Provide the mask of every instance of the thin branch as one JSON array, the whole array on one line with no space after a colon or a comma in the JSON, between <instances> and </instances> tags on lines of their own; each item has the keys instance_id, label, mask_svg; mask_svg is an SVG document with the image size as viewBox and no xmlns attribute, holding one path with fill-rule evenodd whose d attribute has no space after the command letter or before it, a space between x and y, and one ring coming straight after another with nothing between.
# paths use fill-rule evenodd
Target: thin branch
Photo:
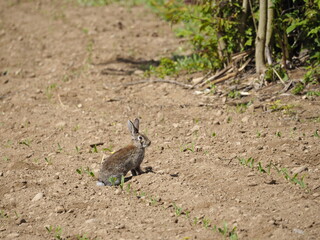
<instances>
[{"instance_id":1,"label":"thin branch","mask_svg":"<svg viewBox=\"0 0 320 240\"><path fill-rule=\"evenodd\" d=\"M148 84L153 83L159 83L157 82L163 83L167 83L177 85L182 87L186 89L190 88L192 86L188 84L186 84L172 80L154 79L156 80L144 80L133 82L122 84L123 87L127 87L129 86L141 84L148 83Z\"/></svg>"}]
</instances>

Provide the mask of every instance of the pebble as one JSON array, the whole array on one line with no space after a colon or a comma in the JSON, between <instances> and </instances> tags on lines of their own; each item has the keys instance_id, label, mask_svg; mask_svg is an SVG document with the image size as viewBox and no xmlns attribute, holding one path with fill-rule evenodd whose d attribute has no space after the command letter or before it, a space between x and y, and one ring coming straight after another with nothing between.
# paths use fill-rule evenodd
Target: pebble
<instances>
[{"instance_id":1,"label":"pebble","mask_svg":"<svg viewBox=\"0 0 320 240\"><path fill-rule=\"evenodd\" d=\"M125 225L123 224L119 224L121 225L115 226L115 229L124 229L125 227Z\"/></svg>"},{"instance_id":2,"label":"pebble","mask_svg":"<svg viewBox=\"0 0 320 240\"><path fill-rule=\"evenodd\" d=\"M115 192L116 195L120 195L121 194L121 190L120 189L116 189Z\"/></svg>"},{"instance_id":3,"label":"pebble","mask_svg":"<svg viewBox=\"0 0 320 240\"><path fill-rule=\"evenodd\" d=\"M293 232L299 234L304 234L304 231L300 229L293 229Z\"/></svg>"},{"instance_id":4,"label":"pebble","mask_svg":"<svg viewBox=\"0 0 320 240\"><path fill-rule=\"evenodd\" d=\"M38 201L39 200L43 198L44 196L45 195L41 192L39 193L37 193L32 200L32 202Z\"/></svg>"},{"instance_id":5,"label":"pebble","mask_svg":"<svg viewBox=\"0 0 320 240\"><path fill-rule=\"evenodd\" d=\"M242 118L241 121L241 122L246 123L248 123L249 119L249 118L250 117L246 116Z\"/></svg>"},{"instance_id":6,"label":"pebble","mask_svg":"<svg viewBox=\"0 0 320 240\"><path fill-rule=\"evenodd\" d=\"M55 210L56 213L63 213L65 210L63 206L61 205L60 205L56 207Z\"/></svg>"},{"instance_id":7,"label":"pebble","mask_svg":"<svg viewBox=\"0 0 320 240\"><path fill-rule=\"evenodd\" d=\"M192 133L200 130L200 126L198 125L196 125L190 130Z\"/></svg>"},{"instance_id":8,"label":"pebble","mask_svg":"<svg viewBox=\"0 0 320 240\"><path fill-rule=\"evenodd\" d=\"M86 224L90 224L96 222L96 219L89 219L85 221Z\"/></svg>"},{"instance_id":9,"label":"pebble","mask_svg":"<svg viewBox=\"0 0 320 240\"><path fill-rule=\"evenodd\" d=\"M3 172L0 172L0 175L1 177L5 175L4 174Z\"/></svg>"},{"instance_id":10,"label":"pebble","mask_svg":"<svg viewBox=\"0 0 320 240\"><path fill-rule=\"evenodd\" d=\"M18 218L16 221L17 226L18 225L21 225L22 223L26 223L26 220L23 218Z\"/></svg>"},{"instance_id":11,"label":"pebble","mask_svg":"<svg viewBox=\"0 0 320 240\"><path fill-rule=\"evenodd\" d=\"M11 233L6 236L7 239L11 239L16 238L20 236L20 234L16 233Z\"/></svg>"},{"instance_id":12,"label":"pebble","mask_svg":"<svg viewBox=\"0 0 320 240\"><path fill-rule=\"evenodd\" d=\"M303 171L307 171L308 169L309 168L305 165L302 166L293 168L291 171L293 174L297 174L303 172Z\"/></svg>"}]
</instances>

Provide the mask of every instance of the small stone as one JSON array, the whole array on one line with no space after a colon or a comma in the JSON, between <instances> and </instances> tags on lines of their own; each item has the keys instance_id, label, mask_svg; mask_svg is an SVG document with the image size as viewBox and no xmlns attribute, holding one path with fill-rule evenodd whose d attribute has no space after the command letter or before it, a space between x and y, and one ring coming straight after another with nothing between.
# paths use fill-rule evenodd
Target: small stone
<instances>
[{"instance_id":1,"label":"small stone","mask_svg":"<svg viewBox=\"0 0 320 240\"><path fill-rule=\"evenodd\" d=\"M190 163L196 163L196 158L192 158L190 161Z\"/></svg>"},{"instance_id":2,"label":"small stone","mask_svg":"<svg viewBox=\"0 0 320 240\"><path fill-rule=\"evenodd\" d=\"M17 226L18 225L21 225L22 223L26 223L26 220L23 218L18 218L16 221Z\"/></svg>"},{"instance_id":3,"label":"small stone","mask_svg":"<svg viewBox=\"0 0 320 240\"><path fill-rule=\"evenodd\" d=\"M17 233L11 233L6 236L7 239L12 239L17 238L21 235Z\"/></svg>"},{"instance_id":4,"label":"small stone","mask_svg":"<svg viewBox=\"0 0 320 240\"><path fill-rule=\"evenodd\" d=\"M0 175L1 177L5 175L4 174L3 172L0 172Z\"/></svg>"},{"instance_id":5,"label":"small stone","mask_svg":"<svg viewBox=\"0 0 320 240\"><path fill-rule=\"evenodd\" d=\"M61 205L60 205L56 207L55 210L56 213L61 213L65 212L65 208Z\"/></svg>"},{"instance_id":6,"label":"small stone","mask_svg":"<svg viewBox=\"0 0 320 240\"><path fill-rule=\"evenodd\" d=\"M291 170L292 174L298 174L304 171L307 171L308 169L309 168L305 165L298 167L296 167Z\"/></svg>"},{"instance_id":7,"label":"small stone","mask_svg":"<svg viewBox=\"0 0 320 240\"><path fill-rule=\"evenodd\" d=\"M32 200L32 202L38 201L39 200L43 198L44 196L45 195L41 192L37 194L36 194Z\"/></svg>"},{"instance_id":8,"label":"small stone","mask_svg":"<svg viewBox=\"0 0 320 240\"><path fill-rule=\"evenodd\" d=\"M220 110L219 110L214 113L216 117L217 116L218 117L222 115L224 113Z\"/></svg>"},{"instance_id":9,"label":"small stone","mask_svg":"<svg viewBox=\"0 0 320 240\"><path fill-rule=\"evenodd\" d=\"M299 234L304 234L304 231L300 229L293 229L293 232Z\"/></svg>"},{"instance_id":10,"label":"small stone","mask_svg":"<svg viewBox=\"0 0 320 240\"><path fill-rule=\"evenodd\" d=\"M82 108L83 105L81 103L77 105L78 108Z\"/></svg>"},{"instance_id":11,"label":"small stone","mask_svg":"<svg viewBox=\"0 0 320 240\"><path fill-rule=\"evenodd\" d=\"M121 194L121 190L120 189L116 189L115 192L116 195L120 195Z\"/></svg>"},{"instance_id":12,"label":"small stone","mask_svg":"<svg viewBox=\"0 0 320 240\"><path fill-rule=\"evenodd\" d=\"M96 219L89 219L85 221L86 224L90 224L96 222Z\"/></svg>"},{"instance_id":13,"label":"small stone","mask_svg":"<svg viewBox=\"0 0 320 240\"><path fill-rule=\"evenodd\" d=\"M66 126L67 124L65 121L61 121L57 123L56 124L55 126L59 128L62 128Z\"/></svg>"},{"instance_id":14,"label":"small stone","mask_svg":"<svg viewBox=\"0 0 320 240\"><path fill-rule=\"evenodd\" d=\"M176 128L180 127L180 124L178 123L174 123L172 124L174 128Z\"/></svg>"},{"instance_id":15,"label":"small stone","mask_svg":"<svg viewBox=\"0 0 320 240\"><path fill-rule=\"evenodd\" d=\"M190 130L192 133L200 130L200 126L198 125L196 125Z\"/></svg>"},{"instance_id":16,"label":"small stone","mask_svg":"<svg viewBox=\"0 0 320 240\"><path fill-rule=\"evenodd\" d=\"M121 225L115 226L115 229L124 229L125 227L125 225L123 224L119 224Z\"/></svg>"},{"instance_id":17,"label":"small stone","mask_svg":"<svg viewBox=\"0 0 320 240\"><path fill-rule=\"evenodd\" d=\"M247 116L244 117L240 120L244 123L248 123L249 119L249 117Z\"/></svg>"}]
</instances>

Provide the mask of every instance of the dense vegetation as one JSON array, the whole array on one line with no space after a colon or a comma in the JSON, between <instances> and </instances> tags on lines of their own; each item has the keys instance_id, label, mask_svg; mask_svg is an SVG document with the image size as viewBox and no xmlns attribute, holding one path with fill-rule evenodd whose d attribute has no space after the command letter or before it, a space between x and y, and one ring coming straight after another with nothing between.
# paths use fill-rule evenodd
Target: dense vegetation
<instances>
[{"instance_id":1,"label":"dense vegetation","mask_svg":"<svg viewBox=\"0 0 320 240\"><path fill-rule=\"evenodd\" d=\"M175 53L169 58L162 58L158 67L151 67L151 73L161 76L176 74L182 71L192 72L208 70L216 71L234 63L233 56L239 53L245 53L246 58L252 57L252 63L257 62L257 49L261 36L257 37L260 26L259 22L261 15L265 11L264 25L266 29L262 29L265 33L260 52L262 64L263 81L273 81L280 78L285 81L289 79L285 70L303 66L308 70L302 82L296 85L294 92L299 94L308 83L318 83L320 75L320 0L269 0L265 1L253 0L238 0L234 1L220 0L134 0L130 3L140 3L146 4L161 17L172 24L177 36L188 40L191 44L192 51L187 54L180 51ZM103 5L111 2L107 0L78 0L79 3L90 5L96 4ZM262 9L261 3L265 3L266 9ZM256 69L260 67L256 65Z\"/></svg>"}]
</instances>

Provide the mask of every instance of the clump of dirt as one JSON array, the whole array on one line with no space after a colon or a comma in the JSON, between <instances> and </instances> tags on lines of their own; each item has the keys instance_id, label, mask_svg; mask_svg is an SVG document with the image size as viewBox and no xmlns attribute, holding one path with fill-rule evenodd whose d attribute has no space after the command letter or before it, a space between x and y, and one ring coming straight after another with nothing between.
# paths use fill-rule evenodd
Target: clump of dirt
<instances>
[{"instance_id":1,"label":"clump of dirt","mask_svg":"<svg viewBox=\"0 0 320 240\"><path fill-rule=\"evenodd\" d=\"M71 1L0 1L0 36L0 133L1 137L0 188L0 238L7 239L118 239L214 239L238 235L239 239L317 239L320 231L320 181L319 177L320 149L320 109L319 98L306 98L280 93L281 85L264 88L236 101L216 94L194 94L194 90L189 90L167 83L123 85L144 79L142 69L174 51L179 45L179 40L174 37L168 24L160 20L143 6L110 5L101 7L83 7ZM125 122L139 116L141 131L149 137L153 144L147 149L142 167L147 173L129 178L122 188L98 187L93 176L99 169L102 156L126 145L131 140Z\"/></svg>"}]
</instances>

